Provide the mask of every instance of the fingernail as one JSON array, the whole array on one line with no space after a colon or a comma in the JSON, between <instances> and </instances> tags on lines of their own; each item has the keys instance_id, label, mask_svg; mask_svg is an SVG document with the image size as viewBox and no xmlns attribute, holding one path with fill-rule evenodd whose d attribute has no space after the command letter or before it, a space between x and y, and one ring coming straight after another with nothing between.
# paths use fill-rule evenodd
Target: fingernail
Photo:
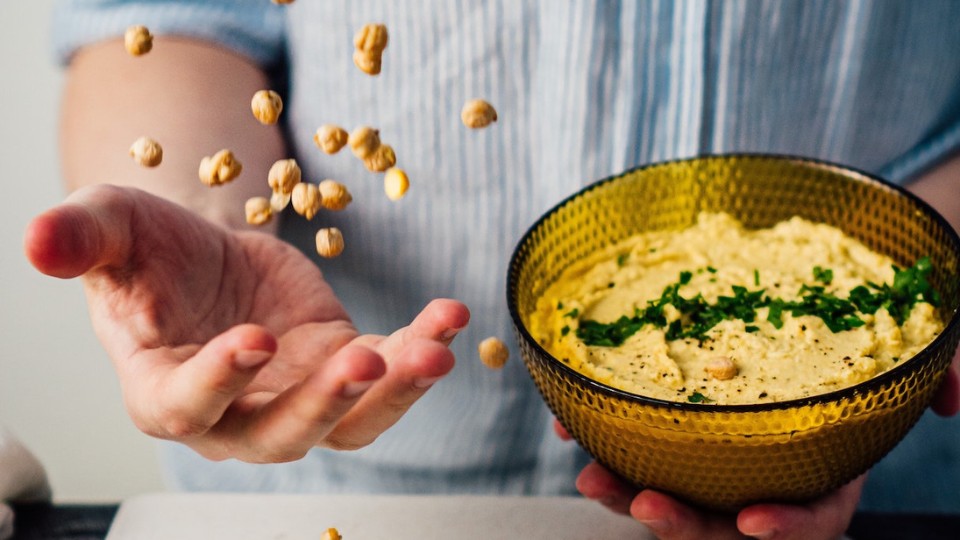
<instances>
[{"instance_id":1,"label":"fingernail","mask_svg":"<svg viewBox=\"0 0 960 540\"><path fill-rule=\"evenodd\" d=\"M272 354L266 351L254 350L243 350L234 352L233 362L235 367L242 370L252 369L261 365L271 358Z\"/></svg>"},{"instance_id":2,"label":"fingernail","mask_svg":"<svg viewBox=\"0 0 960 540\"><path fill-rule=\"evenodd\" d=\"M353 381L345 383L341 391L341 396L348 398L353 398L362 394L372 387L376 380L371 380L367 381Z\"/></svg>"},{"instance_id":3,"label":"fingernail","mask_svg":"<svg viewBox=\"0 0 960 540\"><path fill-rule=\"evenodd\" d=\"M765 531L748 533L744 532L745 535L758 540L768 540L774 538L776 534L776 530L767 530Z\"/></svg>"},{"instance_id":4,"label":"fingernail","mask_svg":"<svg viewBox=\"0 0 960 540\"><path fill-rule=\"evenodd\" d=\"M455 338L462 329L463 328L450 328L441 333L440 340L446 342L451 340Z\"/></svg>"},{"instance_id":5,"label":"fingernail","mask_svg":"<svg viewBox=\"0 0 960 540\"><path fill-rule=\"evenodd\" d=\"M414 380L414 387L421 389L425 389L430 387L440 380L443 377L428 377L426 378L421 378Z\"/></svg>"},{"instance_id":6,"label":"fingernail","mask_svg":"<svg viewBox=\"0 0 960 540\"><path fill-rule=\"evenodd\" d=\"M669 532L672 527L670 521L663 519L654 519L652 520L638 520L643 524L656 533L661 534Z\"/></svg>"}]
</instances>

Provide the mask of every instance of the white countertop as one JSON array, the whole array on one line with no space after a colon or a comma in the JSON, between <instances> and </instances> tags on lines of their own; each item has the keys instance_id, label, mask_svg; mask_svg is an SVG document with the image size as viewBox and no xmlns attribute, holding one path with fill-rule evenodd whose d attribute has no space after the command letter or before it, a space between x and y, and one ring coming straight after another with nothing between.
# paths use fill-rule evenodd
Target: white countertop
<instances>
[{"instance_id":1,"label":"white countertop","mask_svg":"<svg viewBox=\"0 0 960 540\"><path fill-rule=\"evenodd\" d=\"M629 539L646 540L654 538L643 526L628 517L616 515L594 502L576 497L413 496L228 494L206 493L158 493L134 497L122 503L106 540L154 539L209 540L222 538L233 540L318 540L327 528L336 527L345 540L490 540Z\"/></svg>"}]
</instances>

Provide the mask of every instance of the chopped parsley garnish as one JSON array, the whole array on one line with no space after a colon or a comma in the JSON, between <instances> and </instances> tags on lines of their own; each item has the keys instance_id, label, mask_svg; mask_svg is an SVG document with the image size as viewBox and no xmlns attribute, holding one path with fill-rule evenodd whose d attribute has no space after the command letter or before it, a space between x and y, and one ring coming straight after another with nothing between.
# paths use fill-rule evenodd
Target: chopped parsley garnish
<instances>
[{"instance_id":1,"label":"chopped parsley garnish","mask_svg":"<svg viewBox=\"0 0 960 540\"><path fill-rule=\"evenodd\" d=\"M565 325L561 329L561 336L565 336L569 334L570 330L570 327Z\"/></svg>"},{"instance_id":2,"label":"chopped parsley garnish","mask_svg":"<svg viewBox=\"0 0 960 540\"><path fill-rule=\"evenodd\" d=\"M760 285L760 281L759 270L755 269L754 268L753 275L754 279L754 283L755 287Z\"/></svg>"},{"instance_id":3,"label":"chopped parsley garnish","mask_svg":"<svg viewBox=\"0 0 960 540\"><path fill-rule=\"evenodd\" d=\"M618 267L623 267L626 262L629 256L629 253L623 253L618 256L616 260L616 263Z\"/></svg>"},{"instance_id":4,"label":"chopped parsley garnish","mask_svg":"<svg viewBox=\"0 0 960 540\"><path fill-rule=\"evenodd\" d=\"M574 308L562 316L570 318L575 318L579 316L579 310L578 308Z\"/></svg>"},{"instance_id":5,"label":"chopped parsley garnish","mask_svg":"<svg viewBox=\"0 0 960 540\"><path fill-rule=\"evenodd\" d=\"M828 285L832 282L833 278L833 271L830 269L824 269L818 265L813 267L813 276L814 280L822 283Z\"/></svg>"},{"instance_id":6,"label":"chopped parsley garnish","mask_svg":"<svg viewBox=\"0 0 960 540\"><path fill-rule=\"evenodd\" d=\"M687 397L688 402L693 403L709 403L713 401L713 400L705 396L699 392L697 390Z\"/></svg>"},{"instance_id":7,"label":"chopped parsley garnish","mask_svg":"<svg viewBox=\"0 0 960 540\"><path fill-rule=\"evenodd\" d=\"M926 302L938 307L941 298L926 279L932 267L929 258L923 257L912 268L902 269L894 266L895 275L892 285L868 283L852 289L847 298L840 298L821 285L803 285L799 292L800 300L788 301L767 296L764 289L750 290L742 286L731 286L733 296L718 296L715 303L708 303L700 293L689 299L678 294L680 287L689 283L693 274L687 271L680 272L678 281L666 287L658 300L648 301L644 308L636 308L631 316L625 315L608 324L586 319L580 321L576 334L587 346L618 346L647 324L666 329L665 337L670 340L689 338L701 341L708 339L707 332L724 320L743 319L746 332L757 332L760 328L755 323L758 308L768 307L767 321L778 330L783 326L782 312L789 311L794 317L806 315L819 317L833 333L854 329L865 324L860 314L874 313L883 306L900 325L917 302ZM833 271L818 266L814 268L814 278L823 284L833 280ZM681 317L667 324L663 308L669 304L681 313ZM579 315L579 309L574 309L563 316L575 318ZM759 272L754 271L755 283L759 281Z\"/></svg>"}]
</instances>

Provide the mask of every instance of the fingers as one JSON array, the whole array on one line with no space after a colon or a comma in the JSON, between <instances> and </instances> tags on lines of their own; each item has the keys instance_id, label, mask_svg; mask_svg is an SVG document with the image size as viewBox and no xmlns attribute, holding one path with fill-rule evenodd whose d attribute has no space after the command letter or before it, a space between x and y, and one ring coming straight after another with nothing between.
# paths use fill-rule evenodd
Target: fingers
<instances>
[{"instance_id":1,"label":"fingers","mask_svg":"<svg viewBox=\"0 0 960 540\"><path fill-rule=\"evenodd\" d=\"M411 341L392 360L386 373L343 418L322 444L327 447L342 450L356 449L370 444L384 431L396 423L429 388L453 368L455 361L452 352L442 343L422 338Z\"/></svg>"},{"instance_id":2,"label":"fingers","mask_svg":"<svg viewBox=\"0 0 960 540\"><path fill-rule=\"evenodd\" d=\"M592 462L582 470L576 481L576 486L579 492L586 498L599 502L614 512L626 515L629 511L632 499L637 495L637 489L598 463Z\"/></svg>"},{"instance_id":3,"label":"fingers","mask_svg":"<svg viewBox=\"0 0 960 540\"><path fill-rule=\"evenodd\" d=\"M433 340L445 345L449 345L460 330L466 327L469 321L470 315L469 311L465 305L457 301L448 299L437 299L430 302L415 318L409 325L380 340L376 345L377 350L389 361L401 352L410 342L420 339Z\"/></svg>"},{"instance_id":4,"label":"fingers","mask_svg":"<svg viewBox=\"0 0 960 540\"><path fill-rule=\"evenodd\" d=\"M386 372L386 366L381 356L368 348L350 344L339 351L316 372L268 402L250 419L244 411L238 411L234 418L228 417L214 428L212 435L214 441L221 437L226 441L243 440L242 448L233 448L225 444L226 455L253 462L274 463L299 459L322 440L341 422L343 418Z\"/></svg>"},{"instance_id":5,"label":"fingers","mask_svg":"<svg viewBox=\"0 0 960 540\"><path fill-rule=\"evenodd\" d=\"M553 428L555 433L561 440L568 441L572 440L572 437L563 425L554 417L553 424Z\"/></svg>"},{"instance_id":6,"label":"fingers","mask_svg":"<svg viewBox=\"0 0 960 540\"><path fill-rule=\"evenodd\" d=\"M745 508L738 516L737 525L743 533L767 540L831 539L840 537L847 528L858 503L866 475L862 475L833 493L806 506L762 504Z\"/></svg>"},{"instance_id":7,"label":"fingers","mask_svg":"<svg viewBox=\"0 0 960 540\"><path fill-rule=\"evenodd\" d=\"M118 365L118 373L123 383L127 404L132 416L140 429L153 436L166 439L181 440L203 434L219 421L227 409L276 351L277 343L274 337L264 329L255 325L242 325L233 328L214 338L188 359L182 362L168 351L151 351Z\"/></svg>"},{"instance_id":8,"label":"fingers","mask_svg":"<svg viewBox=\"0 0 960 540\"><path fill-rule=\"evenodd\" d=\"M121 189L109 186L96 186L77 191L66 203L40 214L29 223L25 232L24 249L28 259L41 273L62 278L72 278L83 274L92 268L125 259L130 243L128 220L133 206Z\"/></svg>"},{"instance_id":9,"label":"fingers","mask_svg":"<svg viewBox=\"0 0 960 540\"><path fill-rule=\"evenodd\" d=\"M643 523L661 540L691 540L707 538L719 540L744 538L742 534L736 529L733 516L710 513L694 509L664 494L651 490L644 490L634 499L629 512L634 518Z\"/></svg>"},{"instance_id":10,"label":"fingers","mask_svg":"<svg viewBox=\"0 0 960 540\"><path fill-rule=\"evenodd\" d=\"M943 382L937 392L930 407L938 414L942 416L952 416L956 414L960 411L960 350L958 350L954 357L951 365L947 372Z\"/></svg>"}]
</instances>

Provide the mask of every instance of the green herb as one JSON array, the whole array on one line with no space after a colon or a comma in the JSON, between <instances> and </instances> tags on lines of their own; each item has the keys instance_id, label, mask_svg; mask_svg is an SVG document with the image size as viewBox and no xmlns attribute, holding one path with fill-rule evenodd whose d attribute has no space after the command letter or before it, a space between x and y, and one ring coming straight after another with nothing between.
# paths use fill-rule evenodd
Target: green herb
<instances>
[{"instance_id":1,"label":"green herb","mask_svg":"<svg viewBox=\"0 0 960 540\"><path fill-rule=\"evenodd\" d=\"M561 336L565 336L569 334L570 330L570 327L565 325L561 329Z\"/></svg>"},{"instance_id":2,"label":"green herb","mask_svg":"<svg viewBox=\"0 0 960 540\"><path fill-rule=\"evenodd\" d=\"M562 316L570 318L575 318L579 316L579 312L580 313L578 308L574 308Z\"/></svg>"},{"instance_id":3,"label":"green herb","mask_svg":"<svg viewBox=\"0 0 960 540\"><path fill-rule=\"evenodd\" d=\"M749 333L754 333L758 331L759 331L759 327L754 325L746 325L745 327L745 331Z\"/></svg>"},{"instance_id":4,"label":"green herb","mask_svg":"<svg viewBox=\"0 0 960 540\"><path fill-rule=\"evenodd\" d=\"M803 285L798 293L799 300L790 302L765 296L765 288L752 291L742 286L731 286L733 296L719 296L714 304L710 304L699 294L689 299L679 294L680 287L690 282L693 274L687 271L680 272L677 282L665 287L659 299L650 301L642 308L635 308L632 316L625 315L610 323L602 323L591 320L581 320L576 335L588 346L618 346L647 324L664 329L668 341L689 338L701 341L708 339L707 332L722 321L738 319L748 323L754 323L758 308L768 307L767 321L778 330L783 326L782 313L788 310L794 317L808 315L818 317L834 333L853 329L865 325L859 314L872 314L883 306L900 325L915 304L922 301L938 307L940 300L939 295L928 282L927 277L932 268L928 257L919 260L913 267L903 270L894 266L895 275L892 285L869 283L853 288L847 298L840 298L820 285ZM814 270L814 278L823 284L832 281L833 271L816 266ZM669 304L681 313L681 317L668 324L662 310ZM574 309L563 316L575 318L579 315L579 309ZM759 327L749 324L744 328L749 332L756 332ZM755 283L759 281L759 272L755 271Z\"/></svg>"},{"instance_id":5,"label":"green herb","mask_svg":"<svg viewBox=\"0 0 960 540\"><path fill-rule=\"evenodd\" d=\"M623 267L626 262L629 256L629 253L625 253L619 255L616 260L616 263L618 267Z\"/></svg>"},{"instance_id":6,"label":"green herb","mask_svg":"<svg viewBox=\"0 0 960 540\"><path fill-rule=\"evenodd\" d=\"M755 268L753 272L754 279L754 283L755 287L760 285L760 280L759 271Z\"/></svg>"},{"instance_id":7,"label":"green herb","mask_svg":"<svg viewBox=\"0 0 960 540\"><path fill-rule=\"evenodd\" d=\"M717 273L717 269L711 266L707 266L709 267L706 267L706 270L711 273Z\"/></svg>"},{"instance_id":8,"label":"green herb","mask_svg":"<svg viewBox=\"0 0 960 540\"><path fill-rule=\"evenodd\" d=\"M713 401L713 400L705 396L698 391L696 391L687 397L688 402L693 403L709 403Z\"/></svg>"},{"instance_id":9,"label":"green herb","mask_svg":"<svg viewBox=\"0 0 960 540\"><path fill-rule=\"evenodd\" d=\"M556 309L559 310L563 309L564 308L564 304L562 302L558 302Z\"/></svg>"},{"instance_id":10,"label":"green herb","mask_svg":"<svg viewBox=\"0 0 960 540\"><path fill-rule=\"evenodd\" d=\"M814 280L828 285L832 282L833 278L833 271L830 269L824 269L818 265L813 267L813 276Z\"/></svg>"}]
</instances>

